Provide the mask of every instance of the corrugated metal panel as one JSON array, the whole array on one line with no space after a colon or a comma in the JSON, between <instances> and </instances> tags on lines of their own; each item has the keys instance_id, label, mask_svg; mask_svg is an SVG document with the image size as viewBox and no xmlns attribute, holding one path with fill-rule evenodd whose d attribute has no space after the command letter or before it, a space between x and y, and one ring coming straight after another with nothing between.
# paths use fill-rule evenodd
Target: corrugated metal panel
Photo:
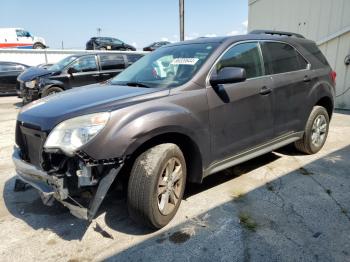
<instances>
[{"instance_id":1,"label":"corrugated metal panel","mask_svg":"<svg viewBox=\"0 0 350 262\"><path fill-rule=\"evenodd\" d=\"M350 54L350 32L346 33L332 39L331 36L339 32L346 32L346 28L350 26L350 0L296 0L292 1L288 0L249 0L249 8L248 31L256 29L267 29L291 31L303 34L304 36L317 42L326 39L327 41L321 44L320 49L326 56L332 67L337 73L337 94L343 94L350 86L350 66L345 66L344 61L346 55ZM336 103L337 107L346 108L350 109L350 90L337 98ZM327 36L331 38L328 41Z\"/></svg>"}]
</instances>

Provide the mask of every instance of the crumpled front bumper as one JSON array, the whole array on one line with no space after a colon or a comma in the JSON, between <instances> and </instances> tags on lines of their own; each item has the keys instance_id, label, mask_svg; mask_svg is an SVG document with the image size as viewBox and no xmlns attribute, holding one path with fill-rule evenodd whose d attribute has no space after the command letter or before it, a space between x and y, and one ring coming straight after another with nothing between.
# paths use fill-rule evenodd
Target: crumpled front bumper
<instances>
[{"instance_id":1,"label":"crumpled front bumper","mask_svg":"<svg viewBox=\"0 0 350 262\"><path fill-rule=\"evenodd\" d=\"M92 220L96 213L109 188L122 166L121 164L118 168L113 168L101 179L95 195L90 205L89 209L82 206L69 196L68 191L64 186L63 179L49 174L25 161L21 157L19 148L15 147L12 157L17 174L21 180L37 189L45 205L52 205L54 198L70 210L71 214L81 219ZM68 203L68 200L71 200L77 204Z\"/></svg>"}]
</instances>

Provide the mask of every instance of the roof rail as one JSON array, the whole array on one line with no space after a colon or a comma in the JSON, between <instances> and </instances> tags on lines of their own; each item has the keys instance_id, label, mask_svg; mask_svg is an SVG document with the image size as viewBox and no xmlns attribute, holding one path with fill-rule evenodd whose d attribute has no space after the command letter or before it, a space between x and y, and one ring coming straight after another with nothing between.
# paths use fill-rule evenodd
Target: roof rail
<instances>
[{"instance_id":1,"label":"roof rail","mask_svg":"<svg viewBox=\"0 0 350 262\"><path fill-rule=\"evenodd\" d=\"M248 33L251 34L267 34L274 35L285 36L301 38L306 38L303 35L296 33L280 31L266 30L254 30Z\"/></svg>"}]
</instances>

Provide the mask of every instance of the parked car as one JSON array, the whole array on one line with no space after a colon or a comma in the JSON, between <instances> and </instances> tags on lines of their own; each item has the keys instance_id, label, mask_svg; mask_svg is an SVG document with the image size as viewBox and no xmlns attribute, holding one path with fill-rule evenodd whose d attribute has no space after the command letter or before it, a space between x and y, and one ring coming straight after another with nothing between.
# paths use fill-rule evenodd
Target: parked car
<instances>
[{"instance_id":1,"label":"parked car","mask_svg":"<svg viewBox=\"0 0 350 262\"><path fill-rule=\"evenodd\" d=\"M22 28L0 28L0 48L16 48L37 49L42 49L47 48L44 38L40 37L34 36L29 32L25 30Z\"/></svg>"},{"instance_id":2,"label":"parked car","mask_svg":"<svg viewBox=\"0 0 350 262\"><path fill-rule=\"evenodd\" d=\"M127 44L120 40L115 38L109 37L92 37L86 44L86 50L110 50L129 51L136 51L136 48L131 45Z\"/></svg>"},{"instance_id":3,"label":"parked car","mask_svg":"<svg viewBox=\"0 0 350 262\"><path fill-rule=\"evenodd\" d=\"M4 62L0 61L0 94L16 94L16 86L17 82L16 80L19 74L21 73L28 68L30 67L28 66L20 63L12 62Z\"/></svg>"},{"instance_id":4,"label":"parked car","mask_svg":"<svg viewBox=\"0 0 350 262\"><path fill-rule=\"evenodd\" d=\"M292 143L301 151L307 154L317 153L325 143L333 110L335 91L335 74L314 42L295 35L280 32L280 35L258 32L252 34L237 36L199 39L172 44L159 49L143 57L101 88L100 84L74 89L30 104L22 109L17 118L16 145L13 158L19 177L39 190L45 203L50 204L55 198L69 209L74 216L92 220L111 184L118 178L117 182L127 186L127 205L131 218L154 228L162 228L173 218L179 207L187 182L201 183L205 177L242 162ZM83 199L91 201L84 205Z\"/></svg>"},{"instance_id":5,"label":"parked car","mask_svg":"<svg viewBox=\"0 0 350 262\"><path fill-rule=\"evenodd\" d=\"M159 42L155 42L143 48L143 51L153 51L160 47L170 44L170 42L166 41L161 41Z\"/></svg>"},{"instance_id":6,"label":"parked car","mask_svg":"<svg viewBox=\"0 0 350 262\"><path fill-rule=\"evenodd\" d=\"M59 62L46 69L38 67L33 67L28 69L18 76L18 93L20 93L23 98L23 102L27 103L37 99L43 97L69 89L80 86L102 82L108 80L122 71L128 66L142 56L142 54L131 54L109 53L100 53L98 54L91 54L73 55L65 58Z\"/></svg>"}]
</instances>

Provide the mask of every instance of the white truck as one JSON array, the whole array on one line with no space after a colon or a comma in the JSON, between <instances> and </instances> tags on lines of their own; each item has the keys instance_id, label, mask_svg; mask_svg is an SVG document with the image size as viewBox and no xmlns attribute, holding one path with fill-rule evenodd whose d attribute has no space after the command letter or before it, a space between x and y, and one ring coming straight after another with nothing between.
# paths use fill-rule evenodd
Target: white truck
<instances>
[{"instance_id":1,"label":"white truck","mask_svg":"<svg viewBox=\"0 0 350 262\"><path fill-rule=\"evenodd\" d=\"M22 28L0 28L0 48L16 48L37 49L42 49L47 48L45 41L42 37L33 36L30 32L27 31Z\"/></svg>"}]
</instances>

